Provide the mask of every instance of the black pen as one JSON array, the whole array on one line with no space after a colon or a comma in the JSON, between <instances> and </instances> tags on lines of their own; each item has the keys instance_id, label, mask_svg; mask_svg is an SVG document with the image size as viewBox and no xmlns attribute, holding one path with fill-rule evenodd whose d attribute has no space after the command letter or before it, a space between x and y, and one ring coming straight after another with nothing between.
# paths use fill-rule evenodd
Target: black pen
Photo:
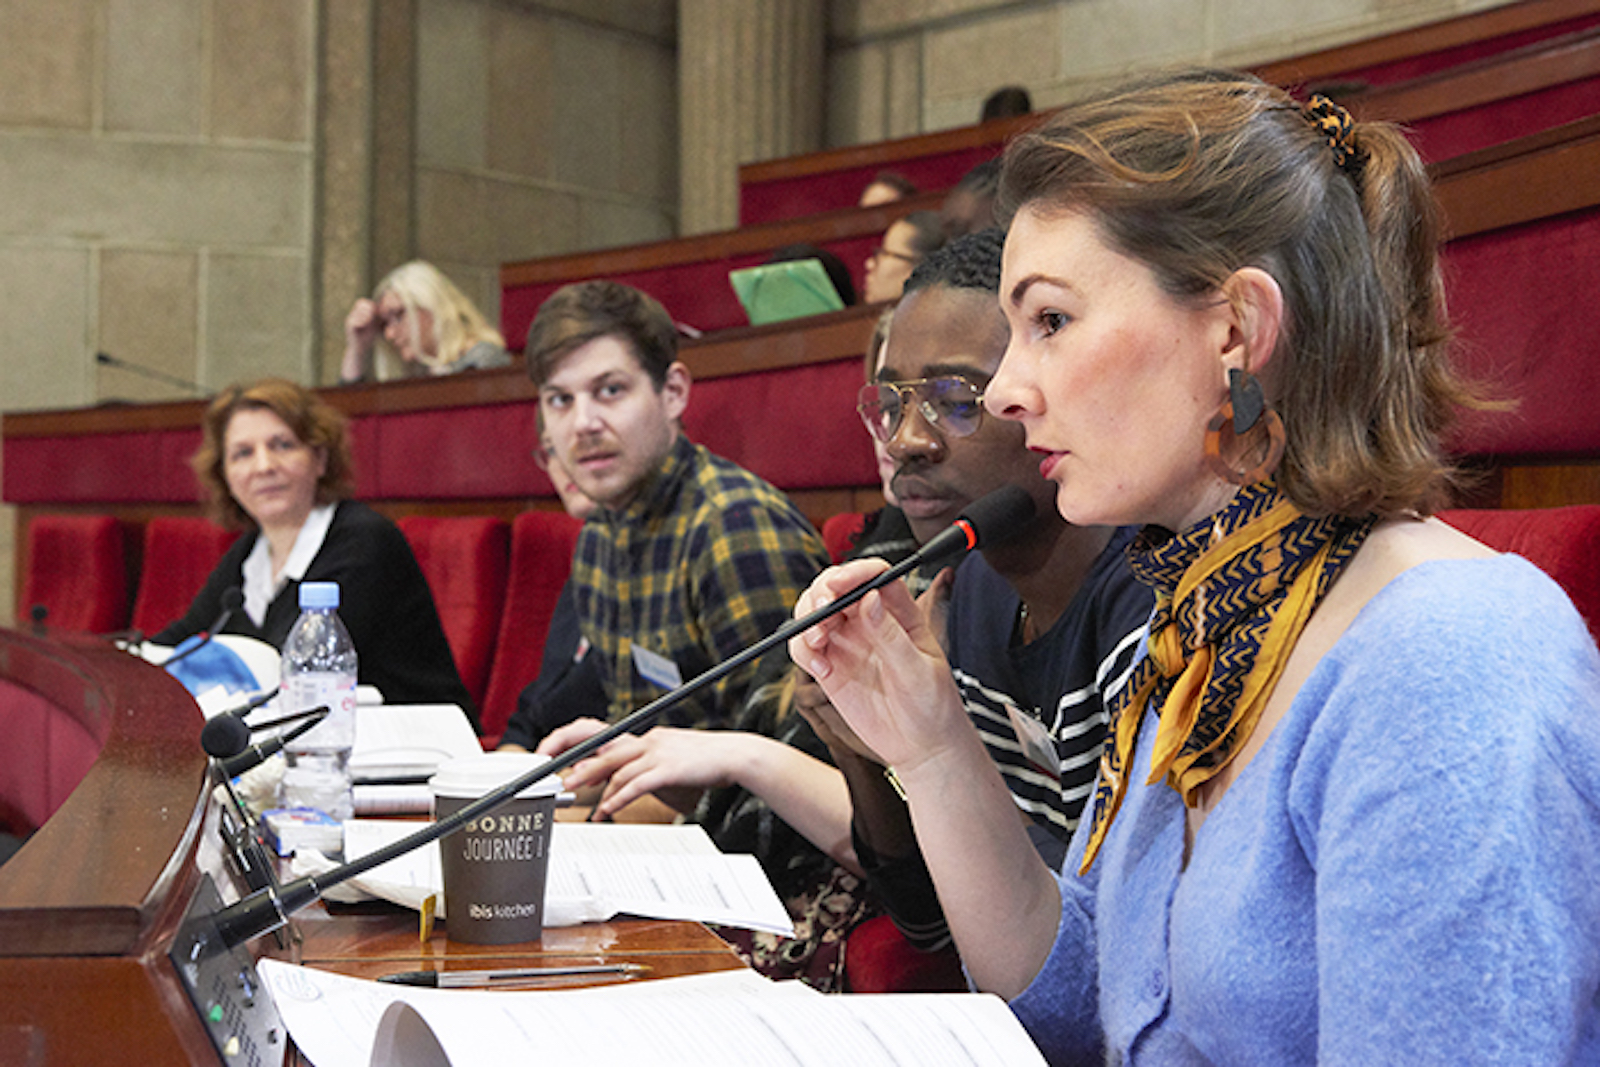
<instances>
[{"instance_id":1,"label":"black pen","mask_svg":"<svg viewBox=\"0 0 1600 1067\"><path fill-rule=\"evenodd\" d=\"M616 975L631 977L648 972L648 966L631 963L615 963L541 967L478 971L418 971L398 973L381 976L377 980L385 983L434 988L491 987L499 985L511 985L554 977L568 977L602 975Z\"/></svg>"}]
</instances>

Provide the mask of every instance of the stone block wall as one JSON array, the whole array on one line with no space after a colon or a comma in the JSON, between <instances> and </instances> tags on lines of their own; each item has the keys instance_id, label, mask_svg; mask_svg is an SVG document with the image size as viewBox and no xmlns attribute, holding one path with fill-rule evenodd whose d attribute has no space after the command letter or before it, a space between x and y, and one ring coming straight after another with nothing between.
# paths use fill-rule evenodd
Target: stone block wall
<instances>
[{"instance_id":1,"label":"stone block wall","mask_svg":"<svg viewBox=\"0 0 1600 1067\"><path fill-rule=\"evenodd\" d=\"M453 276L493 320L498 314L498 268L503 262L672 237L676 230L678 194L677 76L675 4L658 0L615 0L609 3L554 2L498 3L481 0L423 0L419 7L416 183L417 253Z\"/></svg>"},{"instance_id":2,"label":"stone block wall","mask_svg":"<svg viewBox=\"0 0 1600 1067\"><path fill-rule=\"evenodd\" d=\"M1162 65L1189 64L1248 66L1496 6L1506 0L1328 0L1318 3L1271 0L834 0L829 0L828 141L830 147L880 140L966 125L978 121L983 100L994 88L1018 83L1029 90L1037 108L1062 104L1096 81Z\"/></svg>"}]
</instances>

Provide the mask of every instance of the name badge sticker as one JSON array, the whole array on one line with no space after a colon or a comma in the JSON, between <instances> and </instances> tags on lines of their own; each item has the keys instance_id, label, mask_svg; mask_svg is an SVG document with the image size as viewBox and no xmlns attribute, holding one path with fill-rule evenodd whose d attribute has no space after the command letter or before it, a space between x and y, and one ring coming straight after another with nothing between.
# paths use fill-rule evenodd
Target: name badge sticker
<instances>
[{"instance_id":1,"label":"name badge sticker","mask_svg":"<svg viewBox=\"0 0 1600 1067\"><path fill-rule=\"evenodd\" d=\"M1052 739L1046 727L1037 719L1013 705L1007 708L1007 713L1016 736L1025 756L1034 767L1059 780L1060 776L1060 761Z\"/></svg>"},{"instance_id":2,"label":"name badge sticker","mask_svg":"<svg viewBox=\"0 0 1600 1067\"><path fill-rule=\"evenodd\" d=\"M640 675L653 684L665 690L671 690L679 687L683 682L677 665L671 659L647 649L636 643L631 643L630 652L635 668Z\"/></svg>"}]
</instances>

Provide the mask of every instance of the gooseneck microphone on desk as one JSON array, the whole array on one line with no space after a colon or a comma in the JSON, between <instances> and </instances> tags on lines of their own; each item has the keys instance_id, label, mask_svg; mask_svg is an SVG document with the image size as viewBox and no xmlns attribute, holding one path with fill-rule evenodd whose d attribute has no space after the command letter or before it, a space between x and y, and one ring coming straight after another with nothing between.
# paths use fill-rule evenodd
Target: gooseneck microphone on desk
<instances>
[{"instance_id":1,"label":"gooseneck microphone on desk","mask_svg":"<svg viewBox=\"0 0 1600 1067\"><path fill-rule=\"evenodd\" d=\"M224 710L206 721L201 730L201 745L207 754L219 759L235 756L247 748L252 732L282 725L297 718L293 716L252 726L243 721L246 715L278 695L278 689L269 689L243 704Z\"/></svg>"},{"instance_id":2,"label":"gooseneck microphone on desk","mask_svg":"<svg viewBox=\"0 0 1600 1067\"><path fill-rule=\"evenodd\" d=\"M321 723L330 713L327 704L262 725L258 729L298 722L292 728L253 745L240 744L233 730L213 731L211 737L202 728L202 743L209 755L216 759L219 769L229 780L255 768ZM219 716L208 721L207 728L213 723L231 722L245 729L244 741L248 741L250 729L236 718Z\"/></svg>"},{"instance_id":3,"label":"gooseneck microphone on desk","mask_svg":"<svg viewBox=\"0 0 1600 1067\"><path fill-rule=\"evenodd\" d=\"M165 668L169 668L175 664L192 655L211 642L223 629L237 611L242 607L244 599L242 589L236 585L225 589L221 595L221 610L213 623L203 634L202 638L193 645L171 656L160 665Z\"/></svg>"},{"instance_id":4,"label":"gooseneck microphone on desk","mask_svg":"<svg viewBox=\"0 0 1600 1067\"><path fill-rule=\"evenodd\" d=\"M320 898L326 890L439 838L477 818L542 779L566 769L615 738L649 723L661 712L718 681L725 676L927 562L1003 541L1026 525L1036 511L1032 499L1019 487L1007 486L971 504L958 520L905 560L812 613L784 624L777 631L547 762L479 798L452 815L387 846L323 874L306 876L282 886L270 885L206 918L227 951L285 924L291 914Z\"/></svg>"},{"instance_id":5,"label":"gooseneck microphone on desk","mask_svg":"<svg viewBox=\"0 0 1600 1067\"><path fill-rule=\"evenodd\" d=\"M96 362L102 365L117 368L154 381L184 389L199 396L209 396L210 392L197 383L147 367L141 364L125 360L101 351L95 354Z\"/></svg>"}]
</instances>

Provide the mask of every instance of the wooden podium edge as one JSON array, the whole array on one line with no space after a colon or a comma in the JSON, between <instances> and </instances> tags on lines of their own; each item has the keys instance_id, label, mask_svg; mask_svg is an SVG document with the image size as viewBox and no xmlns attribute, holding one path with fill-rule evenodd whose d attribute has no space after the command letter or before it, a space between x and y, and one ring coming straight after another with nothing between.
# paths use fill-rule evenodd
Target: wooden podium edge
<instances>
[{"instance_id":1,"label":"wooden podium edge","mask_svg":"<svg viewBox=\"0 0 1600 1067\"><path fill-rule=\"evenodd\" d=\"M0 675L36 691L104 740L99 758L69 798L18 854L0 868L0 1060L75 1064L124 1063L132 1053L154 1062L209 1062L217 1054L166 953L200 877L195 860L209 796L206 759L198 741L202 717L188 693L165 672L105 643L86 638L49 639L0 630Z\"/></svg>"}]
</instances>

